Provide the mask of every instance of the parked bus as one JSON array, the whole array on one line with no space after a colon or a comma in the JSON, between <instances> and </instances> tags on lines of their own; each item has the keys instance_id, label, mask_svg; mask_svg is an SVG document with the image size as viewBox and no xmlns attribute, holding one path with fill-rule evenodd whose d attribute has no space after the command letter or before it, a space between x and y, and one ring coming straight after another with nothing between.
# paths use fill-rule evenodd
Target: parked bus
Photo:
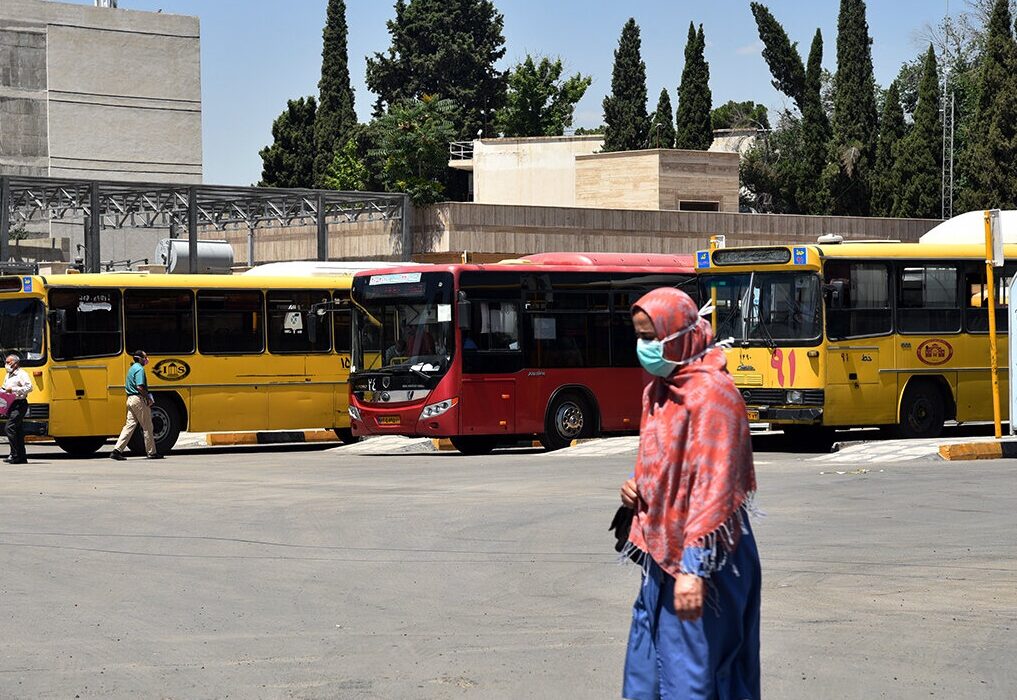
<instances>
[{"instance_id":1,"label":"parked bus","mask_svg":"<svg viewBox=\"0 0 1017 700\"><path fill-rule=\"evenodd\" d=\"M645 292L663 286L680 286L696 296L691 257L663 255L579 254L542 254L496 264L436 265L357 274L351 292L354 331L350 410L354 435L392 434L449 438L460 452L480 455L513 438L537 436L547 449L561 448L577 438L639 429L641 390L647 380L637 360L629 307Z\"/></svg>"},{"instance_id":2,"label":"parked bus","mask_svg":"<svg viewBox=\"0 0 1017 700\"><path fill-rule=\"evenodd\" d=\"M152 360L146 371L154 399L153 420L157 449L163 454L173 447L181 430L204 431L293 429L316 427L334 429L341 440L352 441L347 410L350 327L348 310L323 314L311 313L312 305L347 303L352 273L333 268L323 277L305 270L299 275L157 275L130 273L0 276L0 351L15 352L34 383L25 424L28 434L52 436L63 450L78 457L92 454L121 429L125 415L124 378L135 349L144 349ZM132 451L142 452L142 435L137 431L131 444Z\"/></svg>"},{"instance_id":3,"label":"parked bus","mask_svg":"<svg viewBox=\"0 0 1017 700\"><path fill-rule=\"evenodd\" d=\"M715 300L717 335L736 340L728 353L728 367L747 404L750 420L773 424L804 441L829 442L833 428L879 426L897 437L937 437L946 421L983 421L992 419L986 276L984 245L878 242L764 247L724 248L696 253L701 293ZM1017 266L1010 263L996 274L995 300L1001 359L1006 357L1008 286ZM1002 392L1006 396L1006 366L1000 369ZM1017 245L1006 247L1007 258L1017 257Z\"/></svg>"}]
</instances>

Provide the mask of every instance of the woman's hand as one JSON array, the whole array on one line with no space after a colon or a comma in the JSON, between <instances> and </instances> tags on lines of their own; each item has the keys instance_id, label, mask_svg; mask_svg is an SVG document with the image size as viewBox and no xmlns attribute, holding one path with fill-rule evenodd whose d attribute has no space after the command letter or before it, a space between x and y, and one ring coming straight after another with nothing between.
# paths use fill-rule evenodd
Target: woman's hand
<instances>
[{"instance_id":1,"label":"woman's hand","mask_svg":"<svg viewBox=\"0 0 1017 700\"><path fill-rule=\"evenodd\" d=\"M674 595L674 603L675 611L679 619L685 621L694 621L701 618L704 598L704 579L692 574L680 574L675 578Z\"/></svg>"},{"instance_id":2,"label":"woman's hand","mask_svg":"<svg viewBox=\"0 0 1017 700\"><path fill-rule=\"evenodd\" d=\"M630 508L635 508L639 499L635 478L631 478L622 485L620 492L621 501L626 506Z\"/></svg>"}]
</instances>

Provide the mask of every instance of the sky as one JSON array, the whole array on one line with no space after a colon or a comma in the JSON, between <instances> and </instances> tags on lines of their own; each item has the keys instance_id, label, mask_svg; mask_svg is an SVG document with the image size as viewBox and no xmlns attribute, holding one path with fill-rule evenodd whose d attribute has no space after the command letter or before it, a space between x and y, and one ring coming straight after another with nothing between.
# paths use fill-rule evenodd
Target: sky
<instances>
[{"instance_id":1,"label":"sky","mask_svg":"<svg viewBox=\"0 0 1017 700\"><path fill-rule=\"evenodd\" d=\"M593 127L602 123L601 101L610 89L611 67L622 26L631 15L641 27L643 59L647 68L648 111L654 110L662 87L669 89L673 106L677 104L676 89L680 78L689 23L704 24L714 107L730 100L752 100L769 106L772 119L790 101L772 87L748 0L630 0L626 3L601 0L494 0L505 21L506 54L499 68L508 68L531 54L562 57L569 74L577 72L593 76L593 83L576 109L574 127ZM271 125L290 99L317 94L326 0L119 0L119 8L192 15L200 18L204 180L208 184L249 185L259 181L262 166L258 151L271 142ZM886 87L903 64L927 48L922 27L938 22L947 11L963 9L960 0L870 0L867 4L876 81ZM360 120L367 121L375 98L364 83L366 56L387 50L390 41L385 22L394 15L392 0L346 0L350 71ZM839 0L770 0L766 3L805 58L817 26L824 36L824 68L835 71L835 41Z\"/></svg>"}]
</instances>

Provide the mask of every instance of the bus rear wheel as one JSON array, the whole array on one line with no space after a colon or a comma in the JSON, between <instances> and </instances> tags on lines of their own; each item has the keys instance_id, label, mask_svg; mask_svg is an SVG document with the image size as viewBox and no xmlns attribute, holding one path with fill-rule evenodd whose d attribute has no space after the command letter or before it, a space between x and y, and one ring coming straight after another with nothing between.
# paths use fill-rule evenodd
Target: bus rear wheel
<instances>
[{"instance_id":1,"label":"bus rear wheel","mask_svg":"<svg viewBox=\"0 0 1017 700\"><path fill-rule=\"evenodd\" d=\"M85 437L59 437L54 439L58 447L71 456L77 458L85 458L90 457L96 453L105 443L107 438L103 436L89 436Z\"/></svg>"},{"instance_id":2,"label":"bus rear wheel","mask_svg":"<svg viewBox=\"0 0 1017 700\"><path fill-rule=\"evenodd\" d=\"M154 439L157 452L162 455L169 453L175 444L182 429L182 421L179 410L175 402L168 397L156 394L154 404L151 409ZM132 454L145 455L144 436L139 425L128 443L128 448Z\"/></svg>"},{"instance_id":3,"label":"bus rear wheel","mask_svg":"<svg viewBox=\"0 0 1017 700\"><path fill-rule=\"evenodd\" d=\"M587 401L578 394L569 392L561 395L555 399L547 415L545 426L545 433L540 436L540 441L546 450L553 451L570 446L573 440L592 435L594 426L593 412Z\"/></svg>"},{"instance_id":4,"label":"bus rear wheel","mask_svg":"<svg viewBox=\"0 0 1017 700\"><path fill-rule=\"evenodd\" d=\"M362 438L353 434L351 428L335 428L334 431L337 437L343 444L348 445L358 443Z\"/></svg>"},{"instance_id":5,"label":"bus rear wheel","mask_svg":"<svg viewBox=\"0 0 1017 700\"><path fill-rule=\"evenodd\" d=\"M943 395L939 387L928 381L912 381L906 388L901 403L899 421L895 431L896 437L908 439L937 437L941 434L945 421L946 409Z\"/></svg>"},{"instance_id":6,"label":"bus rear wheel","mask_svg":"<svg viewBox=\"0 0 1017 700\"><path fill-rule=\"evenodd\" d=\"M449 438L452 444L462 455L480 455L489 454L497 446L497 438L493 436L458 436Z\"/></svg>"}]
</instances>

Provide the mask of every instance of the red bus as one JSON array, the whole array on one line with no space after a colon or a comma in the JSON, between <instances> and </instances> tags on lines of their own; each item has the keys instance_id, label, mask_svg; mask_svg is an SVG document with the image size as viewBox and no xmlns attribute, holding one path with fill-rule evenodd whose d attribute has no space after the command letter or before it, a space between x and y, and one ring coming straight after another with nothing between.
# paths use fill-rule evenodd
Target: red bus
<instances>
[{"instance_id":1,"label":"red bus","mask_svg":"<svg viewBox=\"0 0 1017 700\"><path fill-rule=\"evenodd\" d=\"M643 294L657 287L677 286L697 296L692 256L607 254L547 253L494 264L417 265L356 274L351 291L353 314L353 351L349 382L351 426L355 436L386 434L450 438L460 453L484 454L501 442L537 435L547 450L563 448L578 438L639 430L641 390L647 380L636 357L629 307Z\"/></svg>"}]
</instances>

